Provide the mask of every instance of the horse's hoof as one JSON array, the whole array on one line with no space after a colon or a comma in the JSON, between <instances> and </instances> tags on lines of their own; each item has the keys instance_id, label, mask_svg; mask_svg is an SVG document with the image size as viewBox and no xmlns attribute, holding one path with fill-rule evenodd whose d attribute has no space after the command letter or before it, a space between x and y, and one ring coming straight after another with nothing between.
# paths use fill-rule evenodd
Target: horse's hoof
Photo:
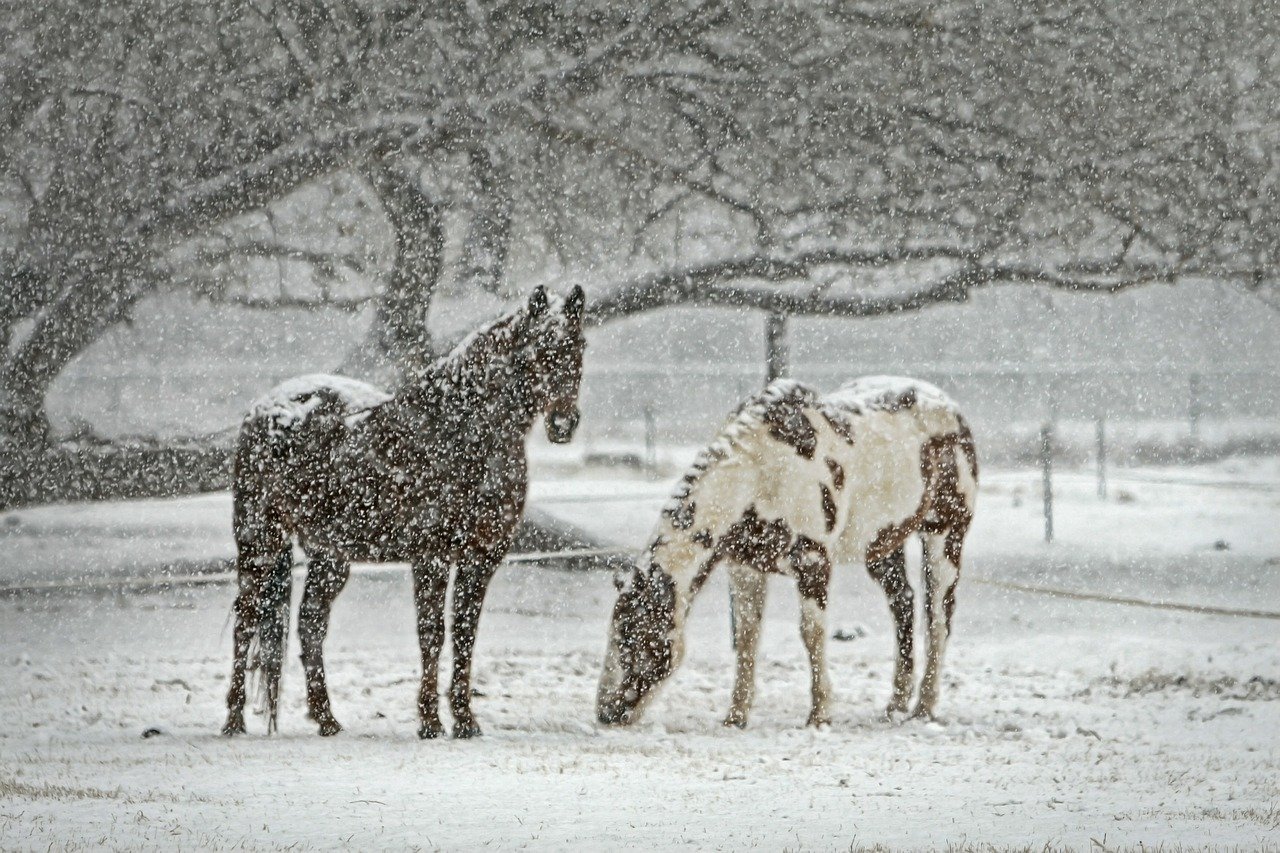
<instances>
[{"instance_id":1,"label":"horse's hoof","mask_svg":"<svg viewBox=\"0 0 1280 853\"><path fill-rule=\"evenodd\" d=\"M900 717L904 717L907 711L906 707L897 704L891 703L885 709L882 714L882 718L885 722L892 723L897 722Z\"/></svg>"},{"instance_id":2,"label":"horse's hoof","mask_svg":"<svg viewBox=\"0 0 1280 853\"><path fill-rule=\"evenodd\" d=\"M434 722L422 724L418 731L418 737L423 740L429 740L441 737L444 733L443 726L437 721Z\"/></svg>"},{"instance_id":3,"label":"horse's hoof","mask_svg":"<svg viewBox=\"0 0 1280 853\"><path fill-rule=\"evenodd\" d=\"M481 736L482 731L479 725L473 721L465 723L456 723L453 732L454 739L469 739Z\"/></svg>"},{"instance_id":4,"label":"horse's hoof","mask_svg":"<svg viewBox=\"0 0 1280 853\"><path fill-rule=\"evenodd\" d=\"M230 737L232 736L246 734L246 728L243 719L238 720L229 720L224 726L221 731L222 735Z\"/></svg>"},{"instance_id":5,"label":"horse's hoof","mask_svg":"<svg viewBox=\"0 0 1280 853\"><path fill-rule=\"evenodd\" d=\"M342 726L334 719L330 719L325 721L321 721L319 725L319 735L324 737L335 736L343 730Z\"/></svg>"},{"instance_id":6,"label":"horse's hoof","mask_svg":"<svg viewBox=\"0 0 1280 853\"><path fill-rule=\"evenodd\" d=\"M908 719L912 720L937 721L933 711L926 708L918 707L909 715Z\"/></svg>"},{"instance_id":7,"label":"horse's hoof","mask_svg":"<svg viewBox=\"0 0 1280 853\"><path fill-rule=\"evenodd\" d=\"M735 728L741 730L745 729L747 725L747 719L745 715L731 713L722 721L722 725L727 728Z\"/></svg>"},{"instance_id":8,"label":"horse's hoof","mask_svg":"<svg viewBox=\"0 0 1280 853\"><path fill-rule=\"evenodd\" d=\"M831 724L831 720L829 716L825 715L821 715L811 714L806 722L806 726L818 729L823 729L830 728Z\"/></svg>"}]
</instances>

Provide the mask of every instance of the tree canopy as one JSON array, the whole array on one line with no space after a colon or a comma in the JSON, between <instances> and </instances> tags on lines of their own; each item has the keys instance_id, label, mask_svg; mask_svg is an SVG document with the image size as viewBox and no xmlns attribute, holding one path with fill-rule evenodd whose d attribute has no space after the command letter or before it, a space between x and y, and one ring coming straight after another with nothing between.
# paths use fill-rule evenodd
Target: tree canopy
<instances>
[{"instance_id":1,"label":"tree canopy","mask_svg":"<svg viewBox=\"0 0 1280 853\"><path fill-rule=\"evenodd\" d=\"M868 316L963 300L976 288L1003 282L1109 292L1142 284L1204 278L1234 282L1276 305L1280 241L1280 12L1272 2L976 2L843 3L806 0L700 0L643 4L514 1L429 4L389 0L55 0L10 8L0 21L0 324L7 345L0 384L9 424L37 424L43 393L68 361L157 287L176 287L257 306L373 302L378 308L368 347L407 370L436 351L425 326L433 294L441 287L509 295L532 278L567 277L589 284L592 322L681 303L746 305L790 313ZM265 261L303 269L314 287L288 293L260 287Z\"/></svg>"}]
</instances>

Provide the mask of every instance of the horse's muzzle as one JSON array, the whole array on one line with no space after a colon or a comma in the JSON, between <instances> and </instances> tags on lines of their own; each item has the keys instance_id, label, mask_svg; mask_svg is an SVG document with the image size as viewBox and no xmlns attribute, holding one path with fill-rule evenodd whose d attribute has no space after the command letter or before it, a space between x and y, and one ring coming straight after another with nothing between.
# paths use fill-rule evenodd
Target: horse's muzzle
<instances>
[{"instance_id":1,"label":"horse's muzzle","mask_svg":"<svg viewBox=\"0 0 1280 853\"><path fill-rule=\"evenodd\" d=\"M612 701L603 703L598 706L597 720L602 725L614 727L628 726L632 721L632 715L622 701Z\"/></svg>"},{"instance_id":2,"label":"horse's muzzle","mask_svg":"<svg viewBox=\"0 0 1280 853\"><path fill-rule=\"evenodd\" d=\"M580 419L579 411L575 408L566 412L558 411L552 411L545 416L545 429L548 440L554 443L561 444L568 443L573 438Z\"/></svg>"}]
</instances>

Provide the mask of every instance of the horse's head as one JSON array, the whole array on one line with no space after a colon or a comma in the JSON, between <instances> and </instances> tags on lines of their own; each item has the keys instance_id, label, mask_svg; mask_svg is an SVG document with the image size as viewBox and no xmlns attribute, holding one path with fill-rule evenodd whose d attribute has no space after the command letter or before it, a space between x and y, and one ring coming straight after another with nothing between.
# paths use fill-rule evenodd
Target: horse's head
<instances>
[{"instance_id":1,"label":"horse's head","mask_svg":"<svg viewBox=\"0 0 1280 853\"><path fill-rule=\"evenodd\" d=\"M583 355L586 344L582 326L582 318L585 296L581 287L576 286L557 308L548 298L545 288L540 286L531 294L526 309L526 345L531 362L534 397L543 416L547 438L554 443L567 443L572 439L579 421L578 396L582 373Z\"/></svg>"},{"instance_id":2,"label":"horse's head","mask_svg":"<svg viewBox=\"0 0 1280 853\"><path fill-rule=\"evenodd\" d=\"M657 687L667 679L679 661L681 650L678 637L675 584L670 575L653 561L646 569L637 568L618 583L620 593L613 611L605 662L598 690L597 713L599 722L606 725L628 725L638 720L645 706Z\"/></svg>"}]
</instances>

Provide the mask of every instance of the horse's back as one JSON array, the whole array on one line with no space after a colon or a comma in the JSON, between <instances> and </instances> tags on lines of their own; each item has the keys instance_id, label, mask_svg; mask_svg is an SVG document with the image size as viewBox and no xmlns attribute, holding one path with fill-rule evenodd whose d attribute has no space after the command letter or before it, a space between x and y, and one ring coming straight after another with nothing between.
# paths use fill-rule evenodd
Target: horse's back
<instances>
[{"instance_id":1,"label":"horse's back","mask_svg":"<svg viewBox=\"0 0 1280 853\"><path fill-rule=\"evenodd\" d=\"M367 416L370 410L392 397L369 383L337 375L309 374L284 381L253 402L246 414L239 431L233 476L233 498L237 529L248 533L261 523L264 515L278 516L289 497L300 498L299 489L320 487L334 439Z\"/></svg>"},{"instance_id":2,"label":"horse's back","mask_svg":"<svg viewBox=\"0 0 1280 853\"><path fill-rule=\"evenodd\" d=\"M953 424L962 421L959 405L941 389L923 380L903 376L876 375L856 378L847 382L835 391L822 397L823 403L855 416L875 412L899 413L908 411L921 415L939 414L950 417Z\"/></svg>"},{"instance_id":3,"label":"horse's back","mask_svg":"<svg viewBox=\"0 0 1280 853\"><path fill-rule=\"evenodd\" d=\"M285 380L251 404L245 421L262 421L273 431L286 431L303 424L317 408L326 403L336 405L344 417L357 416L391 399L391 395L373 385L352 378L328 374L309 374Z\"/></svg>"},{"instance_id":4,"label":"horse's back","mask_svg":"<svg viewBox=\"0 0 1280 853\"><path fill-rule=\"evenodd\" d=\"M932 441L958 445L960 450L966 457L975 478L977 462L971 433L959 406L953 398L932 384L918 379L896 376L866 376L849 381L833 392L821 397L819 404L830 421L843 425L850 434L861 433L865 438L881 440L892 448L894 444L919 447Z\"/></svg>"}]
</instances>

